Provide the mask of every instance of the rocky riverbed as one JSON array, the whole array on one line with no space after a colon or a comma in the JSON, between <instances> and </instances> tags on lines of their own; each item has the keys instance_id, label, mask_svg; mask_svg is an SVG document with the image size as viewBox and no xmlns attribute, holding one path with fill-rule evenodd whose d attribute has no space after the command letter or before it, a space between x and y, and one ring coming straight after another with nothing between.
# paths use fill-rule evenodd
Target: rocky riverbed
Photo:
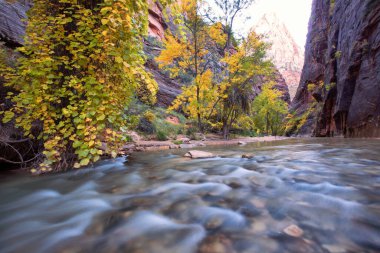
<instances>
[{"instance_id":1,"label":"rocky riverbed","mask_svg":"<svg viewBox=\"0 0 380 253\"><path fill-rule=\"evenodd\" d=\"M0 252L98 252L211 253L255 252L282 253L340 253L363 252L374 253L380 251L380 140L319 139L301 140L293 139L267 143L253 143L242 146L224 146L206 147L199 150L214 153L217 157L202 159L192 159L183 156L188 150L176 149L154 152L134 153L128 162L123 158L101 162L96 167L62 174L36 177L21 175L1 179L0 190ZM242 158L242 154L250 154L250 157Z\"/></svg>"}]
</instances>

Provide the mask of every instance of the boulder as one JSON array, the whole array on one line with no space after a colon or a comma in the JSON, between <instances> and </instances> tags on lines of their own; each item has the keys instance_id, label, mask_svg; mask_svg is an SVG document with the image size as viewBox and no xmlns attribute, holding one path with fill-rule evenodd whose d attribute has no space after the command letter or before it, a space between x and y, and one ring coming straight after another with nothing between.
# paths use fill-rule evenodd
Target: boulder
<instances>
[{"instance_id":1,"label":"boulder","mask_svg":"<svg viewBox=\"0 0 380 253\"><path fill-rule=\"evenodd\" d=\"M183 138L178 138L177 141L182 141L182 143L187 144L191 143L190 142L190 139L186 137L181 137Z\"/></svg>"},{"instance_id":2,"label":"boulder","mask_svg":"<svg viewBox=\"0 0 380 253\"><path fill-rule=\"evenodd\" d=\"M217 156L212 153L203 151L196 150L192 150L188 152L183 156L188 157L189 157L193 159L197 159L210 158L216 157Z\"/></svg>"},{"instance_id":3,"label":"boulder","mask_svg":"<svg viewBox=\"0 0 380 253\"><path fill-rule=\"evenodd\" d=\"M171 149L178 149L181 147L179 145L173 144L168 147Z\"/></svg>"}]
</instances>

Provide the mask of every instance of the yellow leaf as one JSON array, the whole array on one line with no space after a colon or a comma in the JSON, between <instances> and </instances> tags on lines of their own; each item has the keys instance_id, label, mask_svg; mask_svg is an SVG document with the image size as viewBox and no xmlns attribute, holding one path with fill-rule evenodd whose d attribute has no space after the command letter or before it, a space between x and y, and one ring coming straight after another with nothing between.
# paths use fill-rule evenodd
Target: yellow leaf
<instances>
[{"instance_id":1,"label":"yellow leaf","mask_svg":"<svg viewBox=\"0 0 380 253\"><path fill-rule=\"evenodd\" d=\"M115 61L118 63L122 63L123 61L122 57L118 56L116 58L115 56Z\"/></svg>"}]
</instances>

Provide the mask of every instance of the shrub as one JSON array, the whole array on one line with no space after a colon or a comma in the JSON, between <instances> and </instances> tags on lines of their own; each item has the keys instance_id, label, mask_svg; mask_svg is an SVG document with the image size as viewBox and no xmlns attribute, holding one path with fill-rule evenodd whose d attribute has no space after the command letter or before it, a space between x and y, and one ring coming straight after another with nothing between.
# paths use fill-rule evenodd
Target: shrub
<instances>
[{"instance_id":1,"label":"shrub","mask_svg":"<svg viewBox=\"0 0 380 253\"><path fill-rule=\"evenodd\" d=\"M141 117L137 129L142 132L144 133L151 134L155 133L155 127L153 123L149 121L144 117Z\"/></svg>"},{"instance_id":2,"label":"shrub","mask_svg":"<svg viewBox=\"0 0 380 253\"><path fill-rule=\"evenodd\" d=\"M150 110L146 110L148 111L145 111L144 116L144 118L150 122L154 122L155 118L156 120L156 115Z\"/></svg>"},{"instance_id":3,"label":"shrub","mask_svg":"<svg viewBox=\"0 0 380 253\"><path fill-rule=\"evenodd\" d=\"M191 125L187 127L186 134L190 139L195 140L197 138L196 135L196 134L198 130L198 128L192 125Z\"/></svg>"},{"instance_id":4,"label":"shrub","mask_svg":"<svg viewBox=\"0 0 380 253\"><path fill-rule=\"evenodd\" d=\"M165 119L161 119L157 118L153 123L155 128L156 133L161 132L166 133L164 134L168 137L174 138L182 131L183 125L175 125L171 123L166 121Z\"/></svg>"},{"instance_id":5,"label":"shrub","mask_svg":"<svg viewBox=\"0 0 380 253\"><path fill-rule=\"evenodd\" d=\"M162 131L164 130L159 130L158 132L157 130L156 136L157 140L161 141L165 141L168 140L167 133L167 132Z\"/></svg>"}]
</instances>

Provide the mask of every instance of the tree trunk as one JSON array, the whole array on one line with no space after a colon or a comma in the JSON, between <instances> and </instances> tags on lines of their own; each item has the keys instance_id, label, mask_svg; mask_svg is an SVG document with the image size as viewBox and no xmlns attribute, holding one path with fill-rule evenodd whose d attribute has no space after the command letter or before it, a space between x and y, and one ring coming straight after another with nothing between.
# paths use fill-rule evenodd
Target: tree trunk
<instances>
[{"instance_id":1,"label":"tree trunk","mask_svg":"<svg viewBox=\"0 0 380 253\"><path fill-rule=\"evenodd\" d=\"M201 120L201 116L199 112L197 114L198 128L201 133L203 133L203 129Z\"/></svg>"},{"instance_id":2,"label":"tree trunk","mask_svg":"<svg viewBox=\"0 0 380 253\"><path fill-rule=\"evenodd\" d=\"M223 122L223 138L227 140L229 136L229 129L228 124L227 122Z\"/></svg>"}]
</instances>

